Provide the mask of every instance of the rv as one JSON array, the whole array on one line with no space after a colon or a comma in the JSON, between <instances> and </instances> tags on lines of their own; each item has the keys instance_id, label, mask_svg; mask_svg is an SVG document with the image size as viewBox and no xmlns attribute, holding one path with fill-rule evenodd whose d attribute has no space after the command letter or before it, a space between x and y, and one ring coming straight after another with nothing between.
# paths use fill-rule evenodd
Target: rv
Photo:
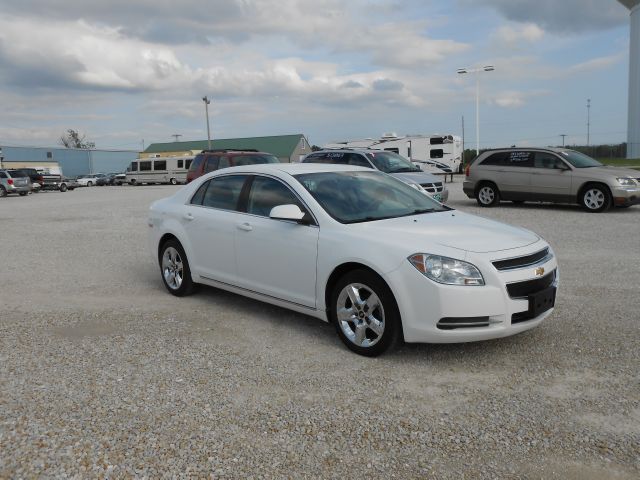
<instances>
[{"instance_id":1,"label":"rv","mask_svg":"<svg viewBox=\"0 0 640 480\"><path fill-rule=\"evenodd\" d=\"M432 173L441 173L462 172L462 166L463 148L461 138L453 135L413 135L399 136L394 133L387 133L377 139L370 138L362 140L358 140L330 143L323 148L366 148L390 151L397 153L409 159L416 164L423 170Z\"/></svg>"},{"instance_id":2,"label":"rv","mask_svg":"<svg viewBox=\"0 0 640 480\"><path fill-rule=\"evenodd\" d=\"M131 185L136 185L144 183L150 184L161 183L175 185L179 183L186 183L187 172L194 157L192 154L187 156L171 157L159 157L140 159L133 161L127 169L126 176L126 181Z\"/></svg>"}]
</instances>

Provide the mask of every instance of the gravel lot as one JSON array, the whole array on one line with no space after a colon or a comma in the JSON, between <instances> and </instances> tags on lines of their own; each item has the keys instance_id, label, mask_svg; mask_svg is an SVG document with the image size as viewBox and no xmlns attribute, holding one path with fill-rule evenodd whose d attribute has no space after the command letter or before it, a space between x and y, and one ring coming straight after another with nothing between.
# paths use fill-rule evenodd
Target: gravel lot
<instances>
[{"instance_id":1,"label":"gravel lot","mask_svg":"<svg viewBox=\"0 0 640 480\"><path fill-rule=\"evenodd\" d=\"M560 260L561 282L556 311L541 327L515 337L479 343L452 345L408 345L379 359L365 359L345 350L330 324L208 287L188 298L177 299L167 294L146 248L146 213L149 203L176 190L171 186L85 188L66 193L48 192L0 200L0 478L63 477L366 478L637 478L640 474L640 206L603 214L584 214L578 207L505 204L497 209L481 209L463 196L458 178L451 191L451 206L533 229L553 245Z\"/></svg>"}]
</instances>

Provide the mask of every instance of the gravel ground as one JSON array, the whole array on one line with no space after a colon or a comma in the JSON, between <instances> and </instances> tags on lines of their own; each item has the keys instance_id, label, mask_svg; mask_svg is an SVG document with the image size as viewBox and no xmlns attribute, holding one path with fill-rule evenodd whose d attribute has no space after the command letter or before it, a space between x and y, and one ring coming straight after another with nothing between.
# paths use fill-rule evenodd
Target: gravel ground
<instances>
[{"instance_id":1,"label":"gravel ground","mask_svg":"<svg viewBox=\"0 0 640 480\"><path fill-rule=\"evenodd\" d=\"M508 205L482 210L462 195L460 179L456 179L451 192L451 206L536 230L555 247L561 268L561 284L555 313L538 328L515 337L479 343L452 345L410 345L377 359L362 358L345 350L330 324L208 287L188 298L177 299L167 294L146 248L146 213L149 203L176 190L169 186L84 188L68 193L48 192L0 200L0 478L64 477L363 478L513 478L637 479L640 472L640 383L639 379L640 307L640 206L599 215L583 213L577 206Z\"/></svg>"}]
</instances>

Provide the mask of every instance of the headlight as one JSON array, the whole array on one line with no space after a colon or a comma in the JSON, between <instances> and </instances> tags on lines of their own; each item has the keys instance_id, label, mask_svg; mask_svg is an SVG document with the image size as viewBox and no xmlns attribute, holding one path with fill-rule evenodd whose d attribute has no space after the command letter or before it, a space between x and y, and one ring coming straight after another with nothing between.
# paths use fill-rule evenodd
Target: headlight
<instances>
[{"instance_id":1,"label":"headlight","mask_svg":"<svg viewBox=\"0 0 640 480\"><path fill-rule=\"evenodd\" d=\"M616 178L617 182L621 185L626 186L635 186L635 180L631 178Z\"/></svg>"},{"instance_id":2,"label":"headlight","mask_svg":"<svg viewBox=\"0 0 640 480\"><path fill-rule=\"evenodd\" d=\"M411 255L408 259L415 268L430 279L438 283L452 285L475 286L485 285L484 280L478 268L469 263L451 258L437 255L424 254L423 253Z\"/></svg>"}]
</instances>

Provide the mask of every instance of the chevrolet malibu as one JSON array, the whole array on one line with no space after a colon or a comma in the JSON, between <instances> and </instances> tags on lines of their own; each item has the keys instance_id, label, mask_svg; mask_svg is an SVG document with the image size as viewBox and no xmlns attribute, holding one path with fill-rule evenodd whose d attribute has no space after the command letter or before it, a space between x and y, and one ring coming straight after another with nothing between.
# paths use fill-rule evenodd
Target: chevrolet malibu
<instances>
[{"instance_id":1,"label":"chevrolet malibu","mask_svg":"<svg viewBox=\"0 0 640 480\"><path fill-rule=\"evenodd\" d=\"M342 342L357 354L376 356L402 341L432 343L468 342L510 336L538 326L553 310L559 277L557 263L552 248L536 233L450 209L388 174L360 167L316 164L267 164L223 169L204 176L151 206L148 221L151 252L160 269L162 281L171 295L185 296L201 283L300 312L333 323Z\"/></svg>"}]
</instances>

